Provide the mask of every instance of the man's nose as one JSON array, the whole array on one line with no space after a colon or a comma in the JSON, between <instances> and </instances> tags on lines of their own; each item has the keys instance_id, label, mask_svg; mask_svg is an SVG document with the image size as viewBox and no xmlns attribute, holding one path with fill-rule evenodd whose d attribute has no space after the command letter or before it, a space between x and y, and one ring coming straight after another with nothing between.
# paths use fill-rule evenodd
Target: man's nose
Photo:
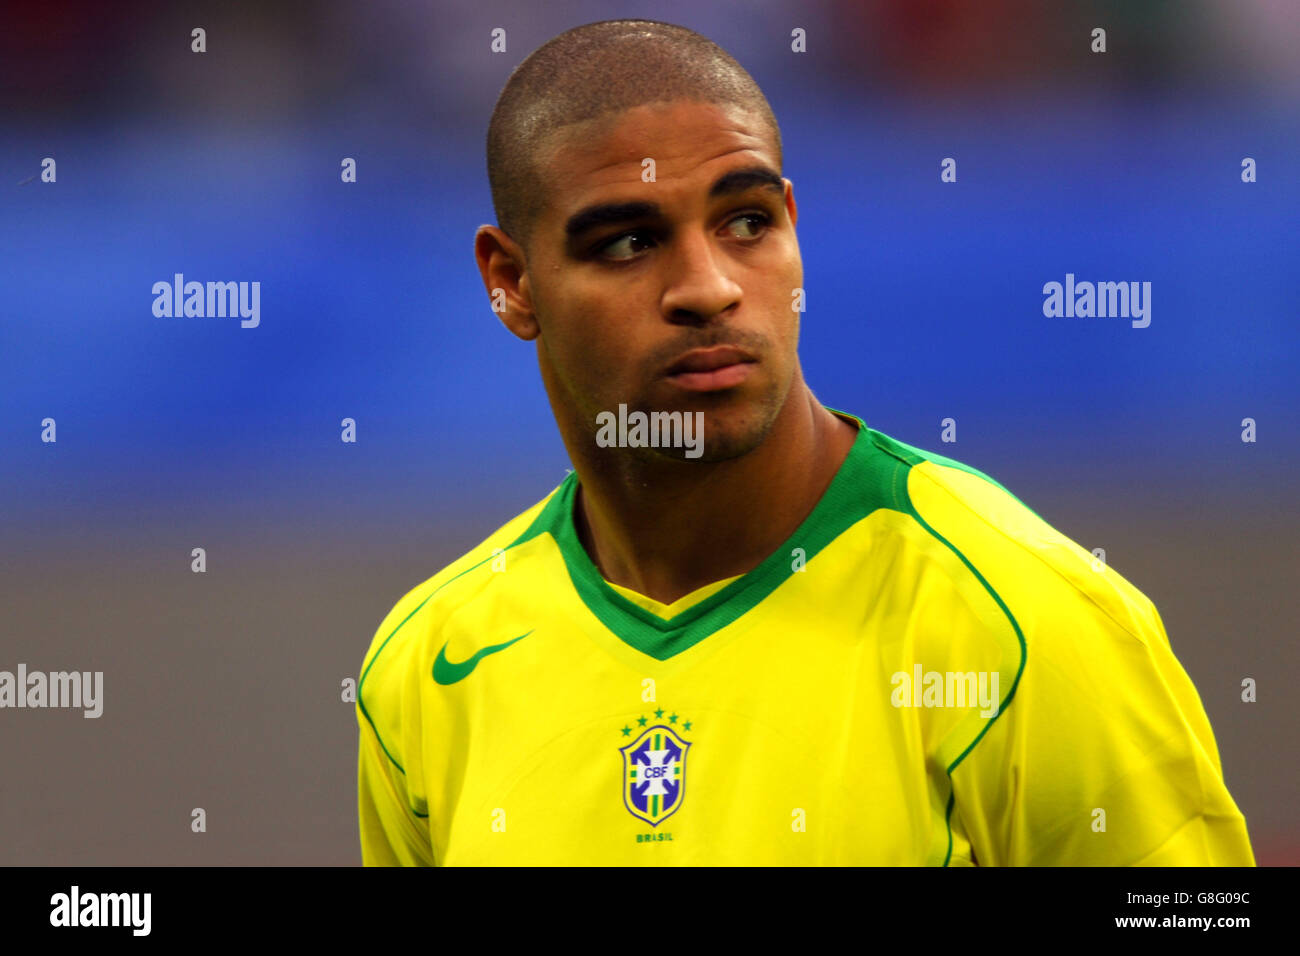
<instances>
[{"instance_id":1,"label":"man's nose","mask_svg":"<svg viewBox=\"0 0 1300 956\"><path fill-rule=\"evenodd\" d=\"M677 236L668 254L668 277L662 301L663 312L668 320L680 324L696 324L709 321L738 305L742 289L726 272L727 260L708 235L701 231L690 230L687 234Z\"/></svg>"}]
</instances>

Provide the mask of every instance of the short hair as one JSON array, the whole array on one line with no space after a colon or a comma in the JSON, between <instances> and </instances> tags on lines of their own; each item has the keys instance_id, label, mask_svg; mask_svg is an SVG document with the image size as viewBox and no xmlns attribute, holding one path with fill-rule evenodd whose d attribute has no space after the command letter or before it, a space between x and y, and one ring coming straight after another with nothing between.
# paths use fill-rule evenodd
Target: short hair
<instances>
[{"instance_id":1,"label":"short hair","mask_svg":"<svg viewBox=\"0 0 1300 956\"><path fill-rule=\"evenodd\" d=\"M487 137L488 178L499 228L526 248L536 218L546 205L545 186L535 159L546 138L564 127L649 103L689 100L740 107L759 114L772 136L780 173L782 150L779 127L768 101L749 73L716 43L687 28L654 20L624 19L589 23L559 34L533 52L515 68L502 89L489 122Z\"/></svg>"}]
</instances>

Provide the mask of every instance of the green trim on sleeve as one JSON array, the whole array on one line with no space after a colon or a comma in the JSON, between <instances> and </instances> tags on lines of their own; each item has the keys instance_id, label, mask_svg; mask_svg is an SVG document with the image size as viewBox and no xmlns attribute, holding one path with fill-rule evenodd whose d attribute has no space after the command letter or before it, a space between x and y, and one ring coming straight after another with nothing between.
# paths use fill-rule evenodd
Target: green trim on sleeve
<instances>
[{"instance_id":1,"label":"green trim on sleeve","mask_svg":"<svg viewBox=\"0 0 1300 956\"><path fill-rule=\"evenodd\" d=\"M494 555L489 555L481 561L448 579L436 588L419 603L393 630L384 640L367 665L358 683L357 696L358 707L372 728L383 752L398 770L405 776L406 770L387 748L378 729L364 704L363 693L366 678L384 650L395 635L441 590L454 581L490 560Z\"/></svg>"},{"instance_id":2,"label":"green trim on sleeve","mask_svg":"<svg viewBox=\"0 0 1300 956\"><path fill-rule=\"evenodd\" d=\"M1011 687L999 707L998 713L986 722L980 732L960 754L946 768L950 791L945 818L948 834L948 848L943 865L947 867L951 859L953 844L951 817L955 804L955 791L951 778L953 772L1004 713L1014 697L1024 671L1027 658L1027 645L1021 628L1003 599L965 555L949 541L926 522L908 500L911 516L928 532L952 551L970 571L990 595L1011 624L1019 643L1021 654L1019 667Z\"/></svg>"},{"instance_id":3,"label":"green trim on sleeve","mask_svg":"<svg viewBox=\"0 0 1300 956\"><path fill-rule=\"evenodd\" d=\"M877 439L876 444L884 450L913 465L926 461L956 469L980 478L1000 489L1041 521L1040 516L1026 505L1008 489L989 475L962 462L908 444L878 432L872 432Z\"/></svg>"},{"instance_id":4,"label":"green trim on sleeve","mask_svg":"<svg viewBox=\"0 0 1300 956\"><path fill-rule=\"evenodd\" d=\"M955 788L952 783L952 774L998 719L1000 719L1014 698L1027 662L1027 644L1022 630L1006 603L964 553L929 524L920 514L911 499L904 480L903 491L906 498L904 510L926 531L953 552L988 593L1011 624L1020 647L1020 663L1014 680L996 715L985 723L980 732L944 770L949 781L949 795L945 816L948 846L943 866L947 867L951 860L953 845L951 818L955 803ZM877 446L912 466L928 460L973 474L991 483L1016 500L1014 495L989 476L962 463L918 449L874 431Z\"/></svg>"},{"instance_id":5,"label":"green trim on sleeve","mask_svg":"<svg viewBox=\"0 0 1300 956\"><path fill-rule=\"evenodd\" d=\"M492 551L481 560L449 578L432 591L409 613L402 620L384 640L366 666L358 683L357 694L357 704L362 714L373 730L383 752L398 770L405 776L406 772L402 765L389 750L364 703L363 693L366 678L391 640L429 601L450 584L496 558L496 552ZM503 549L508 551L535 536L540 519L535 519L530 528ZM428 812L422 813L414 809L411 811L417 816L426 817ZM552 500L560 489L558 488L551 493ZM549 501L548 506L543 508L541 514L545 514L549 507Z\"/></svg>"}]
</instances>

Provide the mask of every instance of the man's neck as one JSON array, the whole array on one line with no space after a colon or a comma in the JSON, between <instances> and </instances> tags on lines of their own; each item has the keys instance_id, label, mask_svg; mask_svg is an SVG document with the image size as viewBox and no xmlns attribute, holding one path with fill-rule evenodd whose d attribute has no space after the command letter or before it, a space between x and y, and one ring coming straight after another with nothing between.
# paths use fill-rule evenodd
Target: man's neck
<instances>
[{"instance_id":1,"label":"man's neck","mask_svg":"<svg viewBox=\"0 0 1300 956\"><path fill-rule=\"evenodd\" d=\"M636 466L618 469L598 468L574 456L580 484L574 515L579 538L604 579L666 604L711 583L752 570L793 533L816 506L849 452L858 428L825 410L801 381L760 447L729 461L694 464L685 468L669 462L650 473Z\"/></svg>"}]
</instances>

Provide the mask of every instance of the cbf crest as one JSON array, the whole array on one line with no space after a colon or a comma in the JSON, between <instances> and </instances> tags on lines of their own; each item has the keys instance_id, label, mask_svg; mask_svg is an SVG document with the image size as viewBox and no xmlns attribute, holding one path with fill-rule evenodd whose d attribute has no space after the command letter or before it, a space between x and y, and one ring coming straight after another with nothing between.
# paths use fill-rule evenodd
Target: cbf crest
<instances>
[{"instance_id":1,"label":"cbf crest","mask_svg":"<svg viewBox=\"0 0 1300 956\"><path fill-rule=\"evenodd\" d=\"M626 807L634 815L655 827L679 809L684 798L687 773L686 756L691 745L666 724L647 727L632 743L620 748L623 759L623 794Z\"/></svg>"}]
</instances>

